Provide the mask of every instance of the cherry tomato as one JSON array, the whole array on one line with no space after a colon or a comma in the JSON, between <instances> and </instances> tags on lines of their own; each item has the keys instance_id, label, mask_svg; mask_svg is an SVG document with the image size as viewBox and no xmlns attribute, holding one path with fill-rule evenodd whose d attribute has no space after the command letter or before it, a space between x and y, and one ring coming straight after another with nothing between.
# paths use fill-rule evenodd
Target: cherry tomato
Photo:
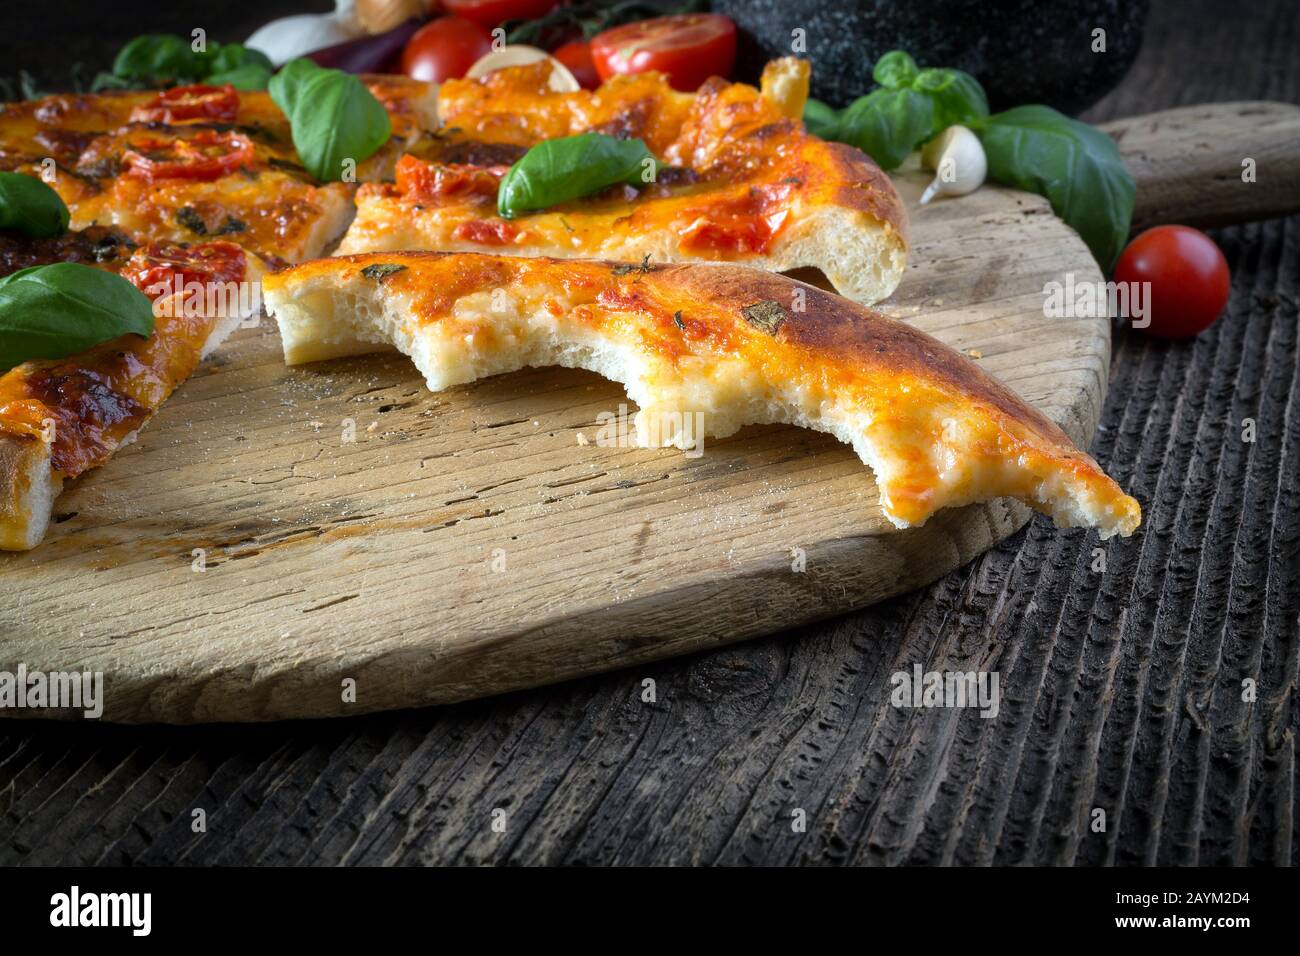
<instances>
[{"instance_id":1,"label":"cherry tomato","mask_svg":"<svg viewBox=\"0 0 1300 956\"><path fill-rule=\"evenodd\" d=\"M206 129L187 139L146 136L134 136L130 141L132 148L124 152L123 157L128 173L152 181L163 179L187 179L207 181L216 179L253 162L254 156L253 144L248 137L232 132L221 133Z\"/></svg>"},{"instance_id":2,"label":"cherry tomato","mask_svg":"<svg viewBox=\"0 0 1300 956\"><path fill-rule=\"evenodd\" d=\"M1211 325L1222 313L1230 292L1230 272L1224 256L1216 244L1204 233L1186 226L1165 225L1152 228L1140 234L1124 250L1115 268L1115 283L1149 282L1148 315L1151 324L1143 330L1157 337L1176 339L1192 337Z\"/></svg>"},{"instance_id":3,"label":"cherry tomato","mask_svg":"<svg viewBox=\"0 0 1300 956\"><path fill-rule=\"evenodd\" d=\"M402 54L401 69L405 75L421 81L436 82L462 77L474 63L492 49L492 37L482 26L470 20L454 16L435 19L420 29L407 44Z\"/></svg>"},{"instance_id":4,"label":"cherry tomato","mask_svg":"<svg viewBox=\"0 0 1300 956\"><path fill-rule=\"evenodd\" d=\"M230 242L218 241L193 245L184 245L172 242L155 242L136 250L123 272L124 276L143 292L152 295L175 293L178 275L182 288L188 282L219 283L239 281L245 277L246 255L240 247Z\"/></svg>"},{"instance_id":5,"label":"cherry tomato","mask_svg":"<svg viewBox=\"0 0 1300 956\"><path fill-rule=\"evenodd\" d=\"M536 19L546 14L557 5L558 0L442 0L442 5L448 13L471 20L489 29L509 20L522 19Z\"/></svg>"},{"instance_id":6,"label":"cherry tomato","mask_svg":"<svg viewBox=\"0 0 1300 956\"><path fill-rule=\"evenodd\" d=\"M590 44L586 41L576 40L564 44L556 49L552 54L558 61L568 68L583 89L595 89L600 86L601 81L592 56Z\"/></svg>"},{"instance_id":7,"label":"cherry tomato","mask_svg":"<svg viewBox=\"0 0 1300 956\"><path fill-rule=\"evenodd\" d=\"M602 81L621 74L633 74L654 70L667 74L672 88L682 91L695 91L709 76L728 76L735 60L737 39L735 23L726 17L714 14L682 14L632 23L603 32L591 40L591 54Z\"/></svg>"},{"instance_id":8,"label":"cherry tomato","mask_svg":"<svg viewBox=\"0 0 1300 956\"><path fill-rule=\"evenodd\" d=\"M135 108L129 118L132 123L160 122L170 124L180 121L197 119L228 123L235 121L239 105L239 95L233 86L216 87L208 85L197 84L172 88L161 92L149 102Z\"/></svg>"}]
</instances>

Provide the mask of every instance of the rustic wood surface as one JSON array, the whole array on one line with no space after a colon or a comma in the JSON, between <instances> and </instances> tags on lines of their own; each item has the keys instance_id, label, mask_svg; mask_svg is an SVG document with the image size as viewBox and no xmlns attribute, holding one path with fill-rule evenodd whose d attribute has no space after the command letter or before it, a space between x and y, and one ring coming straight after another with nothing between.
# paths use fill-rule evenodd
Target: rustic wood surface
<instances>
[{"instance_id":1,"label":"rustic wood surface","mask_svg":"<svg viewBox=\"0 0 1300 956\"><path fill-rule=\"evenodd\" d=\"M106 720L184 723L349 715L476 698L709 648L851 610L932 582L1024 525L1028 509L1003 501L944 514L901 533L882 514L874 481L851 449L829 437L793 427L751 428L726 441L705 442L702 454L601 446L601 414L632 415L621 385L565 369L530 370L431 395L411 362L392 354L286 369L274 323L242 331L167 404L138 441L65 491L45 544L26 554L0 554L0 670L103 672ZM1044 315L1045 283L1101 279L1086 246L1036 196L990 186L962 199L916 205L928 176L917 171L897 178L910 212L913 247L907 275L886 309L969 354L1087 446L1100 413L1109 360L1109 320ZM0 716L53 715L58 711L0 710Z\"/></svg>"},{"instance_id":2,"label":"rustic wood surface","mask_svg":"<svg viewBox=\"0 0 1300 956\"><path fill-rule=\"evenodd\" d=\"M1173 346L1121 334L1116 340L1110 391L1093 452L1146 506L1146 528L1098 574L1092 574L1089 536L1057 533L1041 521L930 587L851 615L713 652L479 702L345 720L178 728L15 722L0 724L0 859L12 863L379 863L574 862L875 863L1290 863L1296 850L1295 686L1300 650L1297 345L1300 221L1293 217L1217 231L1234 271L1234 295L1226 318L1195 342ZM1226 16L1210 1L1157 3L1135 72L1089 116L1101 120L1211 100L1300 99L1300 9L1288 2L1258 4ZM889 674L916 661L929 668L994 667L1002 673L1003 709L997 721L953 710L899 710L888 705ZM1258 678L1258 700L1241 701L1242 677ZM1094 807L1108 812L1105 833L1087 827ZM1244 417L1257 421L1257 442L1239 441ZM657 681L657 703L639 700L644 678ZM791 831L791 810L807 811L807 832ZM208 833L191 831L194 809L207 812ZM493 809L507 812L506 833L490 829Z\"/></svg>"},{"instance_id":3,"label":"rustic wood surface","mask_svg":"<svg viewBox=\"0 0 1300 956\"><path fill-rule=\"evenodd\" d=\"M1135 232L1154 224L1175 222L1198 227L1225 226L1300 212L1300 106L1290 103L1248 101L1232 103L1196 104L1113 121L1102 126L1115 141L1139 188L1132 217Z\"/></svg>"}]
</instances>

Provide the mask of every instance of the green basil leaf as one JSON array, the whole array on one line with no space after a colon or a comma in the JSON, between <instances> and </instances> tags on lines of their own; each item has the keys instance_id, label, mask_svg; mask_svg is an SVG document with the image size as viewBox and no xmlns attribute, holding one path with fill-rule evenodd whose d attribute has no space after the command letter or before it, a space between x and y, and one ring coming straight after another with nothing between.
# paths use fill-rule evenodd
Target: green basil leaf
<instances>
[{"instance_id":1,"label":"green basil leaf","mask_svg":"<svg viewBox=\"0 0 1300 956\"><path fill-rule=\"evenodd\" d=\"M882 89L875 90L851 104L841 115L837 138L868 153L884 171L894 169L918 146L930 137L934 122L934 103L930 97L909 89Z\"/></svg>"},{"instance_id":2,"label":"green basil leaf","mask_svg":"<svg viewBox=\"0 0 1300 956\"><path fill-rule=\"evenodd\" d=\"M272 99L286 116L291 118L299 99L299 94L308 77L323 69L314 62L306 58L297 58L286 63L270 80L268 87Z\"/></svg>"},{"instance_id":3,"label":"green basil leaf","mask_svg":"<svg viewBox=\"0 0 1300 956\"><path fill-rule=\"evenodd\" d=\"M987 97L981 84L970 74L954 69L925 69L918 74L912 88L929 95L934 103L934 119L932 135L936 135L952 125L968 125L977 120L988 116L989 112Z\"/></svg>"},{"instance_id":4,"label":"green basil leaf","mask_svg":"<svg viewBox=\"0 0 1300 956\"><path fill-rule=\"evenodd\" d=\"M223 86L228 84L240 91L255 91L266 90L272 75L271 70L257 64L250 63L219 73L214 73L208 76L205 82L215 86Z\"/></svg>"},{"instance_id":5,"label":"green basil leaf","mask_svg":"<svg viewBox=\"0 0 1300 956\"><path fill-rule=\"evenodd\" d=\"M803 117L803 121L808 132L813 135L828 140L838 139L838 133L840 125L840 115L837 111L823 102L809 97L806 102Z\"/></svg>"},{"instance_id":6,"label":"green basil leaf","mask_svg":"<svg viewBox=\"0 0 1300 956\"><path fill-rule=\"evenodd\" d=\"M1026 105L996 114L973 126L981 139L987 155L989 176L998 182L1046 196L1054 212L1081 236L1105 272L1109 271L1128 237L1136 189L1113 140L1103 132L1042 105Z\"/></svg>"},{"instance_id":7,"label":"green basil leaf","mask_svg":"<svg viewBox=\"0 0 1300 956\"><path fill-rule=\"evenodd\" d=\"M155 329L151 300L124 278L109 272L73 262L25 268L0 280L0 372L30 359L58 359L128 333L149 337Z\"/></svg>"},{"instance_id":8,"label":"green basil leaf","mask_svg":"<svg viewBox=\"0 0 1300 956\"><path fill-rule=\"evenodd\" d=\"M177 35L142 35L131 40L119 51L113 66L113 74L123 79L144 80L182 78L192 79L203 76L206 72L201 56L194 53L189 43Z\"/></svg>"},{"instance_id":9,"label":"green basil leaf","mask_svg":"<svg viewBox=\"0 0 1300 956\"><path fill-rule=\"evenodd\" d=\"M270 81L269 87L272 98L289 119L295 148L304 167L322 182L342 179L344 161L350 159L359 164L385 144L391 136L391 124L386 110L358 77L338 70L321 68L308 59L292 61Z\"/></svg>"},{"instance_id":10,"label":"green basil leaf","mask_svg":"<svg viewBox=\"0 0 1300 956\"><path fill-rule=\"evenodd\" d=\"M877 60L872 73L873 79L882 86L888 89L910 88L918 74L918 68L913 58L905 51L895 50L886 53Z\"/></svg>"},{"instance_id":11,"label":"green basil leaf","mask_svg":"<svg viewBox=\"0 0 1300 956\"><path fill-rule=\"evenodd\" d=\"M262 67L269 73L273 70L273 64L265 54L258 50L239 43L212 44L212 58L210 64L211 75L224 73L248 66Z\"/></svg>"},{"instance_id":12,"label":"green basil leaf","mask_svg":"<svg viewBox=\"0 0 1300 956\"><path fill-rule=\"evenodd\" d=\"M0 172L0 229L13 229L35 238L48 238L60 235L67 230L70 217L68 209L58 194L44 182L34 177L10 172Z\"/></svg>"},{"instance_id":13,"label":"green basil leaf","mask_svg":"<svg viewBox=\"0 0 1300 956\"><path fill-rule=\"evenodd\" d=\"M641 186L647 183L644 172L653 169L654 158L642 140L624 140L602 134L586 133L574 136L544 141L532 147L503 177L498 194L498 213L508 219L527 211L543 209L582 197L619 183Z\"/></svg>"}]
</instances>

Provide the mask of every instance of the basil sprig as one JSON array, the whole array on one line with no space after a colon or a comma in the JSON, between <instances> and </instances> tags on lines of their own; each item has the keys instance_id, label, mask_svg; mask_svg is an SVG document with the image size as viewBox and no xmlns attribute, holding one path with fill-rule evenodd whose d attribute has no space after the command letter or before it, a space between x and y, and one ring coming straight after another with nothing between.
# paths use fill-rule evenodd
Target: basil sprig
<instances>
[{"instance_id":1,"label":"basil sprig","mask_svg":"<svg viewBox=\"0 0 1300 956\"><path fill-rule=\"evenodd\" d=\"M116 57L111 73L100 73L91 89L130 89L202 82L214 85L230 84L241 90L265 90L272 73L271 60L261 52L238 43L224 44L209 40L202 51L195 51L191 42L179 36L167 34L150 34L136 37L123 46Z\"/></svg>"},{"instance_id":2,"label":"basil sprig","mask_svg":"<svg viewBox=\"0 0 1300 956\"><path fill-rule=\"evenodd\" d=\"M1044 105L1025 105L999 113L973 126L986 150L989 176L998 182L1042 195L1050 201L1053 211L1079 233L1102 268L1108 271L1122 250L1128 236L1137 186L1125 167L1114 141L1107 134Z\"/></svg>"},{"instance_id":3,"label":"basil sprig","mask_svg":"<svg viewBox=\"0 0 1300 956\"><path fill-rule=\"evenodd\" d=\"M873 157L883 169L895 169L909 153L951 125L966 125L980 137L988 162L988 176L997 182L1046 196L1056 214L1078 232L1104 270L1112 267L1129 233L1136 188L1113 141L1101 131L1042 105L1027 105L989 116L986 94L975 78L959 70L919 69L912 58L902 51L891 51L877 62L872 76L880 86L839 112L822 103L809 99L804 116L805 125L812 134L854 145Z\"/></svg>"},{"instance_id":4,"label":"basil sprig","mask_svg":"<svg viewBox=\"0 0 1300 956\"><path fill-rule=\"evenodd\" d=\"M345 159L358 164L373 154L388 141L391 135L391 122L383 106L357 77L339 70L322 68L309 59L301 58L289 62L270 81L269 89L271 97L289 119L295 148L304 167L322 182L343 179Z\"/></svg>"},{"instance_id":5,"label":"basil sprig","mask_svg":"<svg viewBox=\"0 0 1300 956\"><path fill-rule=\"evenodd\" d=\"M59 263L22 269L0 280L0 373L28 359L59 359L128 333L149 337L155 328L151 300L127 280L115 274L78 263Z\"/></svg>"},{"instance_id":6,"label":"basil sprig","mask_svg":"<svg viewBox=\"0 0 1300 956\"><path fill-rule=\"evenodd\" d=\"M949 126L989 115L987 98L982 87L974 77L960 70L936 68L920 69L910 55L902 51L891 51L880 58L873 69L873 78L880 86L856 100L839 113L819 101L810 99L805 110L805 123L815 135L848 143L868 153L884 170L894 169L915 149Z\"/></svg>"},{"instance_id":7,"label":"basil sprig","mask_svg":"<svg viewBox=\"0 0 1300 956\"><path fill-rule=\"evenodd\" d=\"M0 171L0 229L16 230L34 238L51 238L66 232L70 219L69 210L56 192L40 179L22 174Z\"/></svg>"},{"instance_id":8,"label":"basil sprig","mask_svg":"<svg viewBox=\"0 0 1300 956\"><path fill-rule=\"evenodd\" d=\"M603 134L585 133L579 135L544 141L534 146L514 164L501 181L498 193L498 213L507 220L525 212L543 209L582 197L620 183L641 186L653 180L656 167L654 158L642 140L624 140Z\"/></svg>"}]
</instances>

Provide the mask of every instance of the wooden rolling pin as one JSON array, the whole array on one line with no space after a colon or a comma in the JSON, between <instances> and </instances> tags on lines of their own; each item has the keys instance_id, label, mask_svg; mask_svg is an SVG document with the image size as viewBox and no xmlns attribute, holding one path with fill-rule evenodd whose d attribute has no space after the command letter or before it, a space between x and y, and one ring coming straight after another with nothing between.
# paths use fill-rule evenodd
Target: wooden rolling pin
<instances>
[{"instance_id":1,"label":"wooden rolling pin","mask_svg":"<svg viewBox=\"0 0 1300 956\"><path fill-rule=\"evenodd\" d=\"M1243 101L1181 107L1100 125L1114 140L1138 186L1132 225L1135 232L1156 224L1177 223L1200 227L1219 226L1300 213L1300 106L1272 101ZM1254 160L1254 181L1243 180L1245 160Z\"/></svg>"}]
</instances>

